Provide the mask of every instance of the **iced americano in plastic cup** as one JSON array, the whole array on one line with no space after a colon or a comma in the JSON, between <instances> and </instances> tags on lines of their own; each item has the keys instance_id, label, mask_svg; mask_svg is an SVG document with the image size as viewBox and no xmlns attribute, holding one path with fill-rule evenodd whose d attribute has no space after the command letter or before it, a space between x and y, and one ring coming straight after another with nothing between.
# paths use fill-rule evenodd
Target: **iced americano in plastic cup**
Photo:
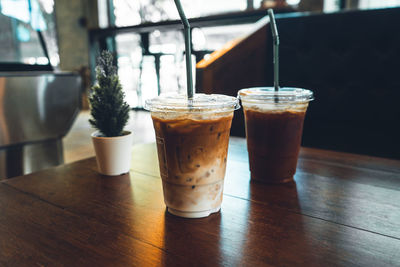
<instances>
[{"instance_id":1,"label":"iced americano in plastic cup","mask_svg":"<svg viewBox=\"0 0 400 267\"><path fill-rule=\"evenodd\" d=\"M313 99L313 93L309 90L297 88L281 88L276 92L274 88L268 87L262 87L258 88L241 89L238 94L243 106L245 118L247 143L251 175L251 179L266 183L283 183L292 181L296 170L302 135L304 119L309 102Z\"/></svg>"},{"instance_id":2,"label":"iced americano in plastic cup","mask_svg":"<svg viewBox=\"0 0 400 267\"><path fill-rule=\"evenodd\" d=\"M172 94L166 94L150 100L146 101L146 109L150 110L155 130L158 153L160 171L163 187L164 199L168 212L178 216L192 218L205 217L220 210L222 199L230 131L234 110L239 108L238 100L233 97L222 95L195 94L193 100L189 101L186 95Z\"/></svg>"}]
</instances>

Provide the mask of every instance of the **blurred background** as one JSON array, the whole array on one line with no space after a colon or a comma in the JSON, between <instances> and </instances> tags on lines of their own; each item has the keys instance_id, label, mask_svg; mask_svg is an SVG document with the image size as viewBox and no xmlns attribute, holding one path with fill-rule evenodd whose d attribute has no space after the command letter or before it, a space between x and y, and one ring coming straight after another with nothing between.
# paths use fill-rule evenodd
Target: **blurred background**
<instances>
[{"instance_id":1,"label":"blurred background","mask_svg":"<svg viewBox=\"0 0 400 267\"><path fill-rule=\"evenodd\" d=\"M100 50L107 49L115 53L121 82L126 93L127 99L132 108L142 108L145 100L155 96L160 92L185 91L184 53L183 36L177 11L172 0L90 0L86 1L72 0L0 0L0 61L3 70L7 70L7 63L21 63L29 65L51 65L55 70L78 71L83 76L84 86L84 95L93 82L94 74L93 67ZM400 6L399 0L281 0L217 0L181 0L188 17L193 19L193 65L208 56L214 51L220 49L227 43L249 32L255 21L265 16L265 9L272 7L276 9L276 13L301 12L307 11L320 12L332 12L351 9L367 9ZM83 100L83 107L87 109L87 103Z\"/></svg>"},{"instance_id":2,"label":"blurred background","mask_svg":"<svg viewBox=\"0 0 400 267\"><path fill-rule=\"evenodd\" d=\"M192 61L197 92L225 94L235 96L240 88L272 85L272 42L266 9L274 8L281 40L280 53L281 85L313 89L316 98L309 106L304 126L303 146L400 159L400 111L397 107L400 96L400 81L397 76L400 69L400 0L181 0L192 27ZM183 29L173 0L0 0L0 179L28 173L49 167L94 156L90 135L93 131L87 120L90 116L87 98L90 88L95 82L96 59L102 50L107 49L113 53L127 101L132 109L128 129L134 130L134 143L153 142L154 135L150 114L143 109L145 100L166 92L186 92L186 80ZM243 111L237 110L234 116L231 135L245 137Z\"/></svg>"}]
</instances>

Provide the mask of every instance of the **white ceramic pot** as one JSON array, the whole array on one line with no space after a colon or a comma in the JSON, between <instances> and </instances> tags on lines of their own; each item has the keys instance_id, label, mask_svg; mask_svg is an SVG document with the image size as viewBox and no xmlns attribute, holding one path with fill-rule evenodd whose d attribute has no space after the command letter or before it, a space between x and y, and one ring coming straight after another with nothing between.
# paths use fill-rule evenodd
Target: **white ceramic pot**
<instances>
[{"instance_id":1,"label":"white ceramic pot","mask_svg":"<svg viewBox=\"0 0 400 267\"><path fill-rule=\"evenodd\" d=\"M130 169L131 157L132 137L132 133L129 131L124 131L124 136L112 137L102 137L97 130L91 135L96 155L98 170L101 174L111 176L115 176L123 174L128 173Z\"/></svg>"}]
</instances>

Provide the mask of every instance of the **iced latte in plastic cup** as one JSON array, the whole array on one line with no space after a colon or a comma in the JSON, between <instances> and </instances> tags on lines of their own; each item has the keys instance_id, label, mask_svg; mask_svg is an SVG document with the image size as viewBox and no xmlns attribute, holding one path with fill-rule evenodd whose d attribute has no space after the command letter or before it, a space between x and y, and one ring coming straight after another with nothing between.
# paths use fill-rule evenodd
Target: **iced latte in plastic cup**
<instances>
[{"instance_id":1,"label":"iced latte in plastic cup","mask_svg":"<svg viewBox=\"0 0 400 267\"><path fill-rule=\"evenodd\" d=\"M168 212L178 216L192 218L206 217L212 213L219 211L221 206L230 130L234 110L239 107L237 98L221 95L195 94L193 100L189 102L186 95L168 94L146 101L146 109L150 110L155 130L158 153L160 171L163 187L164 199Z\"/></svg>"},{"instance_id":2,"label":"iced latte in plastic cup","mask_svg":"<svg viewBox=\"0 0 400 267\"><path fill-rule=\"evenodd\" d=\"M296 170L297 162L301 141L303 128L303 124L308 104L313 98L313 93L309 90L297 88L280 88L278 92L271 87L255 88L243 89L238 92L244 110L245 118L247 143L251 175L251 179L266 183L282 183L292 181Z\"/></svg>"}]
</instances>

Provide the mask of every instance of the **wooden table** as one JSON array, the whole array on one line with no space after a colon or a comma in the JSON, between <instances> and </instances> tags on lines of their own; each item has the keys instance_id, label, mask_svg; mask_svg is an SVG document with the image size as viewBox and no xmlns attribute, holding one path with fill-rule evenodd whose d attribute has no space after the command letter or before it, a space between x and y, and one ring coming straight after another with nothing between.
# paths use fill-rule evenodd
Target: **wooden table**
<instances>
[{"instance_id":1,"label":"wooden table","mask_svg":"<svg viewBox=\"0 0 400 267\"><path fill-rule=\"evenodd\" d=\"M272 186L249 182L248 162L244 139L233 138L230 145L223 203L221 212L202 219L187 219L176 217L165 212L155 146L151 144L134 146L132 170L129 174L117 177L107 177L97 174L95 159L91 158L70 164L7 180L0 183L0 266L157 266L161 265L178 266L337 266L379 266L400 265L400 161L391 160L312 149L302 148L295 183Z\"/></svg>"}]
</instances>

